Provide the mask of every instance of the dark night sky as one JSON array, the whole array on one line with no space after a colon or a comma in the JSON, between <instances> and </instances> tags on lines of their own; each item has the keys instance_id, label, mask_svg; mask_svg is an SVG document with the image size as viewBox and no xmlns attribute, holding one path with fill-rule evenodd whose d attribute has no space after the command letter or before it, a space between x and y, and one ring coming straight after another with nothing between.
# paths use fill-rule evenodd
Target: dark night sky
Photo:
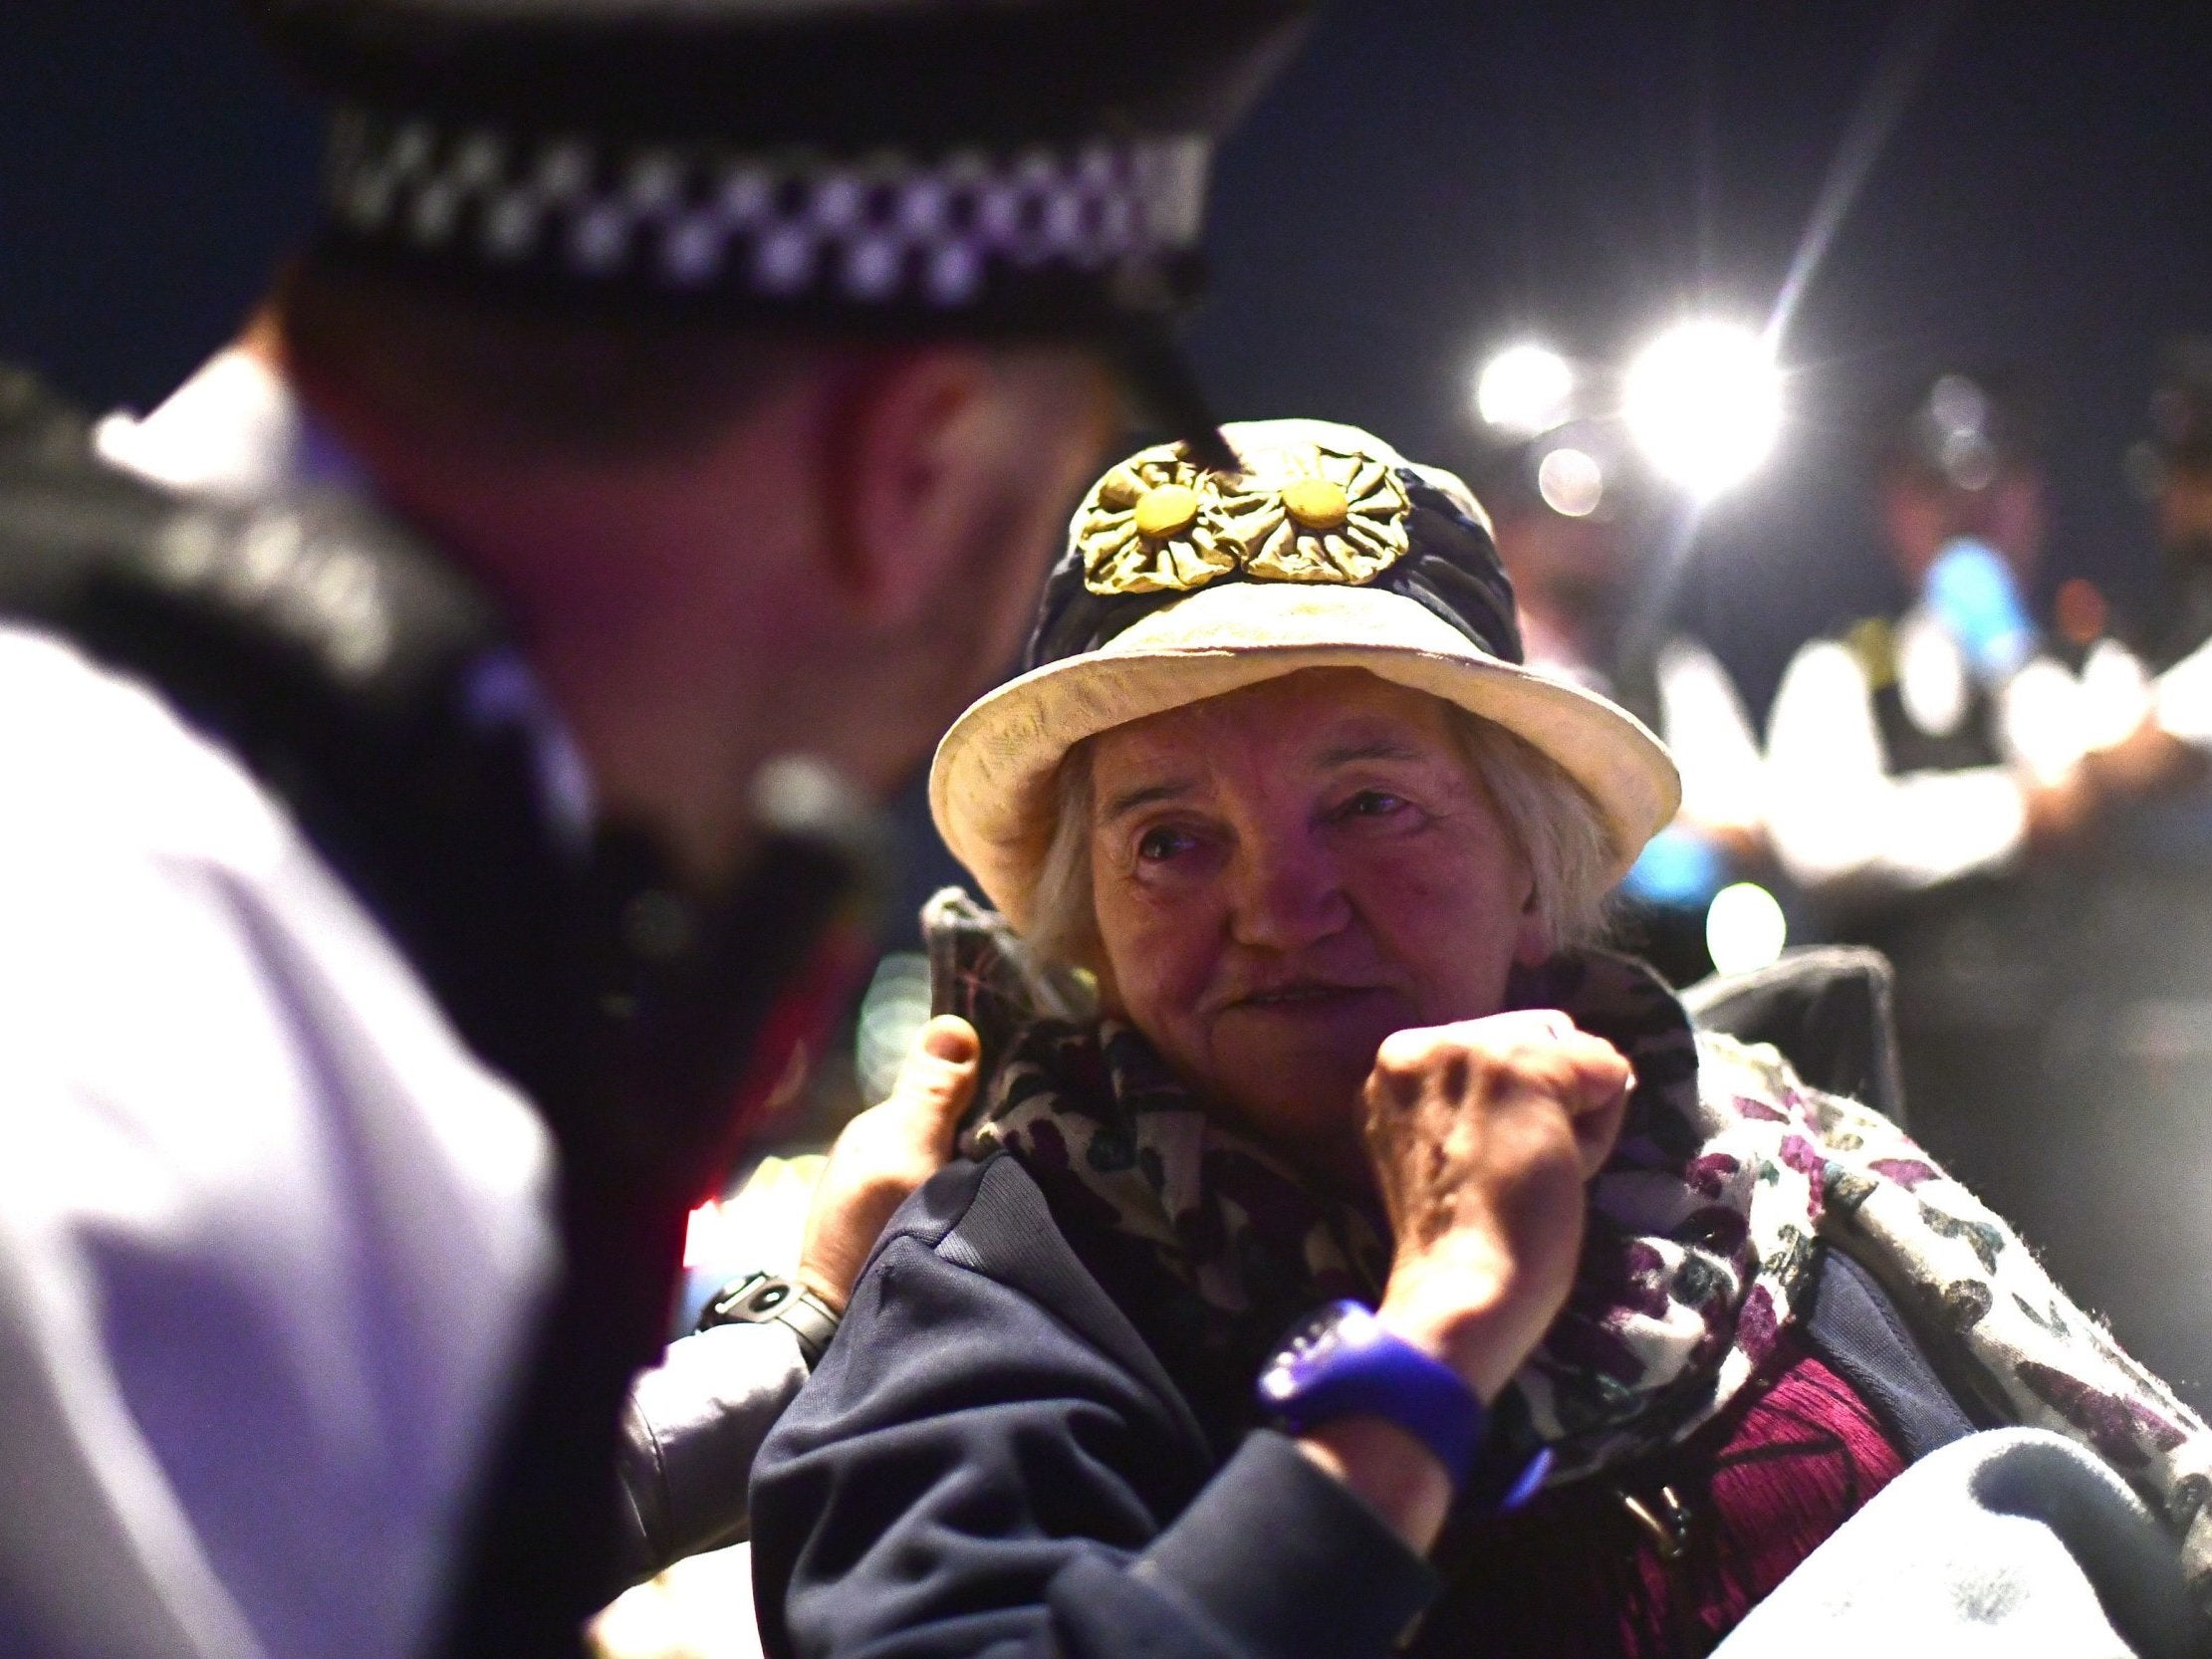
<instances>
[{"instance_id":1,"label":"dark night sky","mask_svg":"<svg viewBox=\"0 0 2212 1659\"><path fill-rule=\"evenodd\" d=\"M1619 356L1674 310L1706 297L1763 320L1883 45L1923 13L1840 0L1818 6L1650 0L1493 8L1466 0L1340 3L1224 159L1217 193L1216 293L1193 338L1218 402L1229 415L1319 414L1365 423L1424 459L1464 453L1468 373L1481 349L1531 327L1590 356ZM1763 700L1793 639L1883 591L1866 552L1850 439L1861 410L1899 376L1946 359L2014 359L2051 392L2058 513L2051 576L2089 570L2125 592L2147 570L2138 513L2120 484L2119 455L2137 427L2156 341L2175 329L2212 324L2212 79L2179 7L1985 4L1957 9L1787 337L1792 426L1770 470L1702 523L1679 603ZM90 403L149 402L219 341L308 207L315 163L311 119L259 59L224 0L12 0L0 16L0 354L34 362Z\"/></svg>"}]
</instances>

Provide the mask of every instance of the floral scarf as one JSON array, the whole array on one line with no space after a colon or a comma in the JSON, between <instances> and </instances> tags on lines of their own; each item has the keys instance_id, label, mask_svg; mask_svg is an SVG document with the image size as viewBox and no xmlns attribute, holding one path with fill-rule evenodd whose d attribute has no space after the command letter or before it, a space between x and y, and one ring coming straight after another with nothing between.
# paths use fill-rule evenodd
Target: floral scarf
<instances>
[{"instance_id":1,"label":"floral scarf","mask_svg":"<svg viewBox=\"0 0 2212 1659\"><path fill-rule=\"evenodd\" d=\"M1785 1326L1804 1315L1818 1243L1843 1250L1895 1296L1937 1371L1990 1414L2083 1441L2129 1481L2174 1530L2198 1604L2212 1610L2212 1430L2057 1288L2018 1237L1883 1115L1802 1083L1774 1049L1692 1031L1680 1004L1648 970L1624 958L1590 951L1563 957L1515 984L1515 1006L1560 1008L1628 1057L1638 1081L1616 1150L1594 1182L1583 1257L1565 1309L1501 1400L1497 1419L1507 1435L1552 1446L1555 1484L1609 1469L1685 1437L1726 1408L1759 1372ZM1029 967L1001 922L951 894L927 911L940 1005L972 1018L984 1036L988 1077L962 1147L972 1157L1004 1149L1024 1162L1121 1305L1143 1301L1156 1347L1164 1324L1186 1364L1201 1349L1242 1389L1291 1320L1329 1299L1379 1295L1389 1255L1377 1214L1317 1192L1269 1151L1207 1117L1134 1029L1071 1015L1072 986Z\"/></svg>"}]
</instances>

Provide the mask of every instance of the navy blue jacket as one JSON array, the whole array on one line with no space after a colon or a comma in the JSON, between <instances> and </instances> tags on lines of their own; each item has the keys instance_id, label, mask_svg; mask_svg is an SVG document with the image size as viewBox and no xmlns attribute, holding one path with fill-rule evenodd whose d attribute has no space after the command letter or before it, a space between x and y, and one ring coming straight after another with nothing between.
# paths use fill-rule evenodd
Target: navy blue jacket
<instances>
[{"instance_id":1,"label":"navy blue jacket","mask_svg":"<svg viewBox=\"0 0 2212 1659\"><path fill-rule=\"evenodd\" d=\"M1361 1503L1274 1432L1253 1431L1225 1457L1157 1357L1069 1247L1029 1174L1006 1155L944 1170L906 1204L885 1234L823 1363L761 1451L752 1486L755 1584L764 1643L775 1659L1381 1659L1439 1591L1438 1576ZM1833 1254L1823 1265L1806 1330L1814 1351L1854 1386L1907 1458L1917 1458L1975 1427L1928 1366L1887 1300L1856 1265Z\"/></svg>"}]
</instances>

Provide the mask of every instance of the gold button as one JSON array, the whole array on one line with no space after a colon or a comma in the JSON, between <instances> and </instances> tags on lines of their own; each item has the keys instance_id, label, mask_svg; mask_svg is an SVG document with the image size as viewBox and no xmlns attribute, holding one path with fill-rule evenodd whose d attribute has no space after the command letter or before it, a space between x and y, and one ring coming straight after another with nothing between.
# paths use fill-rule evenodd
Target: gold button
<instances>
[{"instance_id":1,"label":"gold button","mask_svg":"<svg viewBox=\"0 0 2212 1659\"><path fill-rule=\"evenodd\" d=\"M1152 488L1136 502L1133 519L1137 530L1144 537L1157 540L1176 536L1190 529L1196 522L1199 511L1199 498L1192 489L1181 485L1169 484Z\"/></svg>"},{"instance_id":2,"label":"gold button","mask_svg":"<svg viewBox=\"0 0 2212 1659\"><path fill-rule=\"evenodd\" d=\"M1326 532L1342 528L1350 518L1350 502L1344 489L1336 483L1320 478L1304 478L1288 484L1281 493L1284 507L1294 520L1307 529Z\"/></svg>"}]
</instances>

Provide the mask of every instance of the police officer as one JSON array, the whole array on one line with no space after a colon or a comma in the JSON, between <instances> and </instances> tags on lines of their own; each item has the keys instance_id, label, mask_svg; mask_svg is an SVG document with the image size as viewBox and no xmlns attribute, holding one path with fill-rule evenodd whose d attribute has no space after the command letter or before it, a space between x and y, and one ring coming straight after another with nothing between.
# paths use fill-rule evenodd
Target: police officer
<instances>
[{"instance_id":1,"label":"police officer","mask_svg":"<svg viewBox=\"0 0 2212 1659\"><path fill-rule=\"evenodd\" d=\"M607 1589L616 1427L629 1377L659 1351L687 1208L710 1188L838 976L823 944L866 882L868 801L886 792L1013 643L1065 503L1108 431L1116 382L1202 448L1219 443L1165 343L1169 317L1190 296L1210 143L1289 46L1293 0L972 6L915 0L255 1L256 20L332 109L325 223L239 343L144 420L87 429L15 380L0 410L0 1648L40 1653L246 1655L567 1650Z\"/></svg>"},{"instance_id":2,"label":"police officer","mask_svg":"<svg viewBox=\"0 0 2212 1659\"><path fill-rule=\"evenodd\" d=\"M2041 627L2029 601L2046 540L2047 507L2033 404L2010 375L1950 369L1922 380L1876 432L1874 485L1878 522L1908 603L1802 646L1780 685L1769 724L1770 826L1782 860L1821 901L1830 936L1878 946L1893 960L1904 1088L1916 1134L2052 1255L2054 1269L2109 1310L2115 1278L2139 1279L2147 1237L2116 1223L2133 1205L2096 1187L2120 1099L2141 1092L2113 1069L2103 1015L2119 963L2144 961L2146 944L2110 904L2116 850L2096 822L2095 746L2122 732L2143 694L2120 684L2118 723L2098 707L2127 666L2107 644L2081 658ZM2195 1371L2135 1318L2120 1333L2193 1380Z\"/></svg>"},{"instance_id":3,"label":"police officer","mask_svg":"<svg viewBox=\"0 0 2212 1659\"><path fill-rule=\"evenodd\" d=\"M1910 600L1899 614L1865 618L1800 648L1781 681L1768 725L1773 837L1793 875L1846 914L1978 873L2010 868L2033 841L2056 842L2076 829L2086 804L2068 766L2079 752L2046 761L2041 712L2064 694L2027 601L2046 538L2045 485L2027 400L2002 375L1946 371L1922 382L1902 412L1882 422L1875 446L1875 504L1886 553Z\"/></svg>"}]
</instances>

